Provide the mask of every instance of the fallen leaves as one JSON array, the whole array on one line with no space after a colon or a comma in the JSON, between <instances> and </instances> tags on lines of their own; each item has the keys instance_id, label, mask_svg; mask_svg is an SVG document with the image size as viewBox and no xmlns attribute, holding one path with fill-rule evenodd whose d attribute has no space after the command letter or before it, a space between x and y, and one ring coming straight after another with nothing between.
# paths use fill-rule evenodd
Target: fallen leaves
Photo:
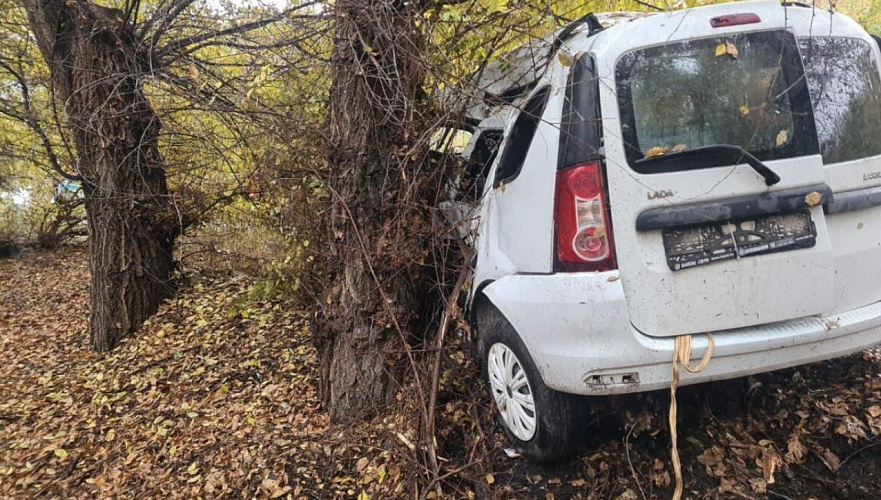
<instances>
[{"instance_id":1,"label":"fallen leaves","mask_svg":"<svg viewBox=\"0 0 881 500\"><path fill-rule=\"evenodd\" d=\"M817 446L817 453L822 462L823 462L830 471L835 472L838 470L841 464L841 461L839 457L829 449L823 447Z\"/></svg>"},{"instance_id":2,"label":"fallen leaves","mask_svg":"<svg viewBox=\"0 0 881 500\"><path fill-rule=\"evenodd\" d=\"M651 158L661 156L665 154L672 149L668 147L651 147L645 154L645 158Z\"/></svg>"},{"instance_id":3,"label":"fallen leaves","mask_svg":"<svg viewBox=\"0 0 881 500\"><path fill-rule=\"evenodd\" d=\"M762 450L762 455L761 466L765 483L770 484L775 484L775 473L779 463L779 458L776 452L772 448L768 447Z\"/></svg>"},{"instance_id":4,"label":"fallen leaves","mask_svg":"<svg viewBox=\"0 0 881 500\"><path fill-rule=\"evenodd\" d=\"M303 313L279 302L251 302L248 297L250 278L203 275L185 280L178 295L167 303L136 334L111 353L97 356L87 348L88 270L84 252L77 250L54 254L42 254L16 262L0 263L0 373L0 499L32 499L39 490L45 498L126 497L135 490L143 498L302 498L305 491L353 499L361 492L375 498L400 496L404 475L391 452L383 447L398 423L383 424L383 433L368 424L352 430L359 437L331 433L327 415L321 410L315 379L317 360ZM330 482L334 476L355 478L346 484Z\"/></svg>"},{"instance_id":5,"label":"fallen leaves","mask_svg":"<svg viewBox=\"0 0 881 500\"><path fill-rule=\"evenodd\" d=\"M394 453L410 454L418 445L417 434L396 414L345 433L332 427L320 408L315 382L316 357L302 314L289 310L282 303L248 303L248 279L197 277L117 351L99 357L86 349L86 269L82 256L45 257L41 262L0 263L0 275L16 293L0 294L0 499L33 498L44 487L44 498L124 498L127 492L138 491L144 498L301 498L341 499L413 498L411 486L420 473ZM849 474L857 454L881 436L881 372L876 354L759 376L749 382L753 389L729 398L748 398L750 410L715 411L710 419L698 406L694 418L701 424L681 429L684 467L697 472L687 476L686 492L717 490L721 498L759 497L784 490L791 498L810 498L810 488L797 489L802 469L839 488L862 480ZM586 500L641 498L640 490L654 488L647 498L666 498L672 482L664 460L668 436L663 425L664 408L641 403L639 416L628 419L633 432L630 454L641 487L635 482L621 441L612 432L610 442L596 444L588 455L549 471L524 461L510 461L503 448L510 445L500 437L495 459L517 468L510 474L504 467L463 468L458 489L439 485L426 498L580 498ZM456 377L443 377L442 386L469 395L469 390L481 394L467 401L450 397L441 405L438 441L441 446L459 442L457 431L476 428L476 413L467 405L479 405L484 393ZM466 363L467 353L450 351L450 362ZM449 460L451 447L442 450Z\"/></svg>"},{"instance_id":6,"label":"fallen leaves","mask_svg":"<svg viewBox=\"0 0 881 500\"><path fill-rule=\"evenodd\" d=\"M739 52L735 44L729 41L721 44L718 44L715 49L715 56L718 57L726 56L727 55L736 60L739 56Z\"/></svg>"},{"instance_id":7,"label":"fallen leaves","mask_svg":"<svg viewBox=\"0 0 881 500\"><path fill-rule=\"evenodd\" d=\"M653 147L648 150L645 154L645 158L650 158L662 156L669 153L680 153L688 150L688 146L685 144L678 144L672 147L663 146Z\"/></svg>"},{"instance_id":8,"label":"fallen leaves","mask_svg":"<svg viewBox=\"0 0 881 500\"><path fill-rule=\"evenodd\" d=\"M785 461L790 464L801 463L807 455L809 451L802 442L798 433L794 433L790 438L787 444L787 451L785 455Z\"/></svg>"}]
</instances>

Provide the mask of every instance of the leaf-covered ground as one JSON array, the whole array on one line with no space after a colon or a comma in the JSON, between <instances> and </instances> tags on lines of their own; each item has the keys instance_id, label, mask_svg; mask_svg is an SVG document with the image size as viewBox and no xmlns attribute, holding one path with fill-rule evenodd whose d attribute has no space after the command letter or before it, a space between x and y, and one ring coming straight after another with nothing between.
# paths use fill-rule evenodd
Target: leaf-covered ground
<instances>
[{"instance_id":1,"label":"leaf-covered ground","mask_svg":"<svg viewBox=\"0 0 881 500\"><path fill-rule=\"evenodd\" d=\"M20 260L0 262L0 499L37 498L82 499L257 498L359 499L407 498L648 500L670 498L672 492L666 392L596 400L596 415L584 423L595 429L580 458L542 467L506 455L504 439L489 419L486 399L464 347L451 345L442 372L437 434L443 479L424 489L429 478L415 460L412 418L405 418L411 388L401 391L403 413L393 409L384 417L355 427L331 426L319 404L315 380L317 364L304 313L282 302L248 300L251 277L199 272L182 281L179 293L134 337L110 354L96 355L88 350L86 332L88 271L83 250L73 249L49 254L28 253ZM878 499L881 488L881 370L875 352L749 378L680 389L680 440L688 499Z\"/></svg>"},{"instance_id":2,"label":"leaf-covered ground","mask_svg":"<svg viewBox=\"0 0 881 500\"><path fill-rule=\"evenodd\" d=\"M327 417L320 409L313 377L315 356L302 313L272 302L248 302L249 278L203 276L184 281L180 292L133 338L108 355L95 355L86 346L88 264L81 249L53 254L28 254L20 261L0 261L0 477L0 498L287 498L340 498L375 491L389 496L400 485L400 469L388 460L389 452L350 445L329 430ZM365 447L373 444L369 435L361 438Z\"/></svg>"}]
</instances>

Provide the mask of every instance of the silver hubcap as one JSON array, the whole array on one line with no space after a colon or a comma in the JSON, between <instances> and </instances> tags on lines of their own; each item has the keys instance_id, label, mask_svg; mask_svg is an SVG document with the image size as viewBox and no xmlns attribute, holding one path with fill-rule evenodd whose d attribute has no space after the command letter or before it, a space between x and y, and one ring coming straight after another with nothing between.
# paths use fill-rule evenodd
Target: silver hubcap
<instances>
[{"instance_id":1,"label":"silver hubcap","mask_svg":"<svg viewBox=\"0 0 881 500\"><path fill-rule=\"evenodd\" d=\"M488 355L488 376L493 395L502 417L509 430L521 441L528 441L534 436L536 428L536 412L533 394L523 367L511 349L500 343L496 343L490 349Z\"/></svg>"}]
</instances>

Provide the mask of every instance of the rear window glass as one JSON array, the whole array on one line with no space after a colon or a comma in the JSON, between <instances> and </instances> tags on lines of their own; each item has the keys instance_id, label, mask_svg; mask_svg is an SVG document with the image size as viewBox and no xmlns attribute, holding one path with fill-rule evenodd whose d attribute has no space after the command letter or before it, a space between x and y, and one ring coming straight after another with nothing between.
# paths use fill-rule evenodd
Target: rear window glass
<instances>
[{"instance_id":1,"label":"rear window glass","mask_svg":"<svg viewBox=\"0 0 881 500\"><path fill-rule=\"evenodd\" d=\"M628 53L619 62L616 73L625 147L628 159L637 171L652 173L653 164L633 165L638 159L715 145L741 146L762 161L817 153L817 143L808 91L794 36L784 31L744 33L664 45ZM730 156L714 158L684 159L681 169L704 168L731 164Z\"/></svg>"},{"instance_id":2,"label":"rear window glass","mask_svg":"<svg viewBox=\"0 0 881 500\"><path fill-rule=\"evenodd\" d=\"M825 163L837 163L881 155L881 73L875 59L872 46L864 40L845 38L813 37L800 39L799 43L805 64L813 104L821 150Z\"/></svg>"}]
</instances>

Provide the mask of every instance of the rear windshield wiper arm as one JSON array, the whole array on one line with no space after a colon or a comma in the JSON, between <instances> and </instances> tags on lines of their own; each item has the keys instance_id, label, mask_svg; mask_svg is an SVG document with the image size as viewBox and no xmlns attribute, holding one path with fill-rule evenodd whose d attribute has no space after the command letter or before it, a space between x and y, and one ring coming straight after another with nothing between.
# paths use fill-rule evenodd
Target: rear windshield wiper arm
<instances>
[{"instance_id":1,"label":"rear windshield wiper arm","mask_svg":"<svg viewBox=\"0 0 881 500\"><path fill-rule=\"evenodd\" d=\"M671 161L688 157L707 155L730 154L733 163L745 163L752 167L755 171L765 179L766 185L771 186L781 182L780 176L758 159L740 146L732 145L713 145L704 147L677 152L666 153L662 155L639 159L634 163L641 165Z\"/></svg>"}]
</instances>

